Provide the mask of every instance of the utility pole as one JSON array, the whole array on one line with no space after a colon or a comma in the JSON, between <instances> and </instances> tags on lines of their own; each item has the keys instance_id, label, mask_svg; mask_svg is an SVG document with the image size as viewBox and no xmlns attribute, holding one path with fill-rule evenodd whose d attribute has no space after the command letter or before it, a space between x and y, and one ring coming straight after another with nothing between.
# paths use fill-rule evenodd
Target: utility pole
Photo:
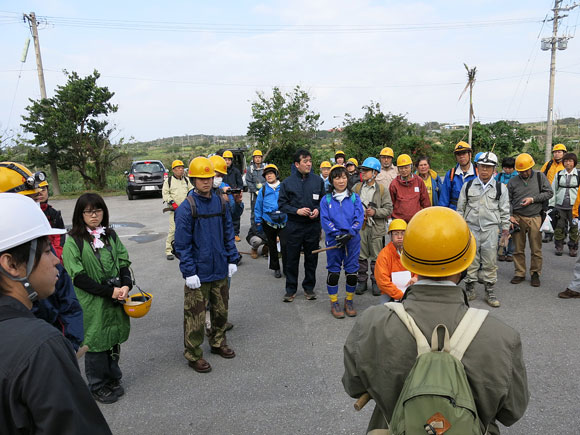
<instances>
[{"instance_id":1,"label":"utility pole","mask_svg":"<svg viewBox=\"0 0 580 435\"><path fill-rule=\"evenodd\" d=\"M34 12L32 12L28 15L23 13L23 20L28 21L31 31L35 49L37 68L40 88L41 98L46 100L47 96L44 75L39 41L36 16ZM50 162L51 182L54 195L60 195L61 193L56 162L52 161Z\"/></svg>"},{"instance_id":2,"label":"utility pole","mask_svg":"<svg viewBox=\"0 0 580 435\"><path fill-rule=\"evenodd\" d=\"M544 51L551 50L550 75L547 120L545 156L545 161L551 160L553 124L553 110L556 63L556 49L563 50L567 49L567 42L572 36L566 36L558 37L558 27L559 21L568 15L559 15L559 11L569 11L580 5L577 3L565 8L559 8L563 0L555 0L553 10L554 16L551 20L553 21L553 32L551 38L543 38L541 48Z\"/></svg>"}]
</instances>

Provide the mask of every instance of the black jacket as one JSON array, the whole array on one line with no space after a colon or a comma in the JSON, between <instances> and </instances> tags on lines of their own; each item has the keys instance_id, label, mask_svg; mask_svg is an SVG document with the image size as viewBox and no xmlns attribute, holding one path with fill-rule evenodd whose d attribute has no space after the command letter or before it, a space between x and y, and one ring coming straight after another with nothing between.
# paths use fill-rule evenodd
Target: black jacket
<instances>
[{"instance_id":1,"label":"black jacket","mask_svg":"<svg viewBox=\"0 0 580 435\"><path fill-rule=\"evenodd\" d=\"M243 181L241 173L237 168L232 165L228 168L227 173L223 178L223 182L227 184L232 188L243 188Z\"/></svg>"},{"instance_id":2,"label":"black jacket","mask_svg":"<svg viewBox=\"0 0 580 435\"><path fill-rule=\"evenodd\" d=\"M107 423L92 396L80 373L76 357L70 344L58 331L43 320L37 319L22 303L11 297L0 294L0 347L2 354L0 361L0 435L41 433L52 434L72 434L94 435L112 434Z\"/></svg>"},{"instance_id":3,"label":"black jacket","mask_svg":"<svg viewBox=\"0 0 580 435\"><path fill-rule=\"evenodd\" d=\"M319 215L317 219L311 219L306 216L301 216L296 213L299 208L307 207L312 210L317 209L320 213L320 201L324 195L324 182L321 177L312 172L306 175L301 174L299 171L295 171L281 183L280 191L278 201L279 210L287 214L289 220L303 223L316 221L319 222Z\"/></svg>"}]
</instances>

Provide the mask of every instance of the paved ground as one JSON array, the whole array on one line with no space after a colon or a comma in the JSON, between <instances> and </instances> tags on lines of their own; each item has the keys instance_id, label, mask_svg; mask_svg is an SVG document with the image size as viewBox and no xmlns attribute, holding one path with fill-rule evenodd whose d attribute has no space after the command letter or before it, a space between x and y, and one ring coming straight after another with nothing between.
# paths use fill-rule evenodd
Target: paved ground
<instances>
[{"instance_id":1,"label":"paved ground","mask_svg":"<svg viewBox=\"0 0 580 435\"><path fill-rule=\"evenodd\" d=\"M230 319L236 325L227 337L238 356L231 361L210 354L206 343L207 358L214 368L210 374L199 374L190 369L182 355L183 345L182 319L183 281L176 261L166 262L164 252L167 216L161 214L162 200L158 198L129 201L124 197L106 198L110 211L111 221L118 224L117 231L129 251L138 283L144 289L154 294L153 308L147 317L133 320L131 336L122 348L121 364L126 394L118 403L101 407L115 434L260 434L269 433L292 434L363 434L370 416L373 404L356 414L352 407L354 401L345 394L340 380L343 372L342 345L355 319L337 320L331 317L324 286L326 276L324 255L319 256L317 301L306 301L301 295L291 304L282 303L284 280L274 278L263 258L252 260L248 255L231 282ZM541 288L531 288L528 281L516 286L508 283L513 271L511 264L500 263L498 295L503 305L492 312L521 332L532 398L526 416L513 427L501 431L507 434L565 434L577 432L580 385L576 370L580 356L578 341L580 301L565 301L555 297L570 281L574 258L553 256L553 246L544 245L544 271ZM74 201L64 200L51 203L62 211L65 223L70 224ZM354 299L359 311L378 302L371 294ZM248 232L249 211L242 216L242 236ZM242 251L250 251L244 239L237 247ZM488 306L479 298L473 305L482 309ZM477 287L480 297L484 289Z\"/></svg>"}]
</instances>

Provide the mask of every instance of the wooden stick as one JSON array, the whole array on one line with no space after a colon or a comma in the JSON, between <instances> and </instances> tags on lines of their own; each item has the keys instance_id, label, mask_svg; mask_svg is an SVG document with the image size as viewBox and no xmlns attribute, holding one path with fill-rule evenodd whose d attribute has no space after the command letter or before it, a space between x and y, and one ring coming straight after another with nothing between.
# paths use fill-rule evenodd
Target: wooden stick
<instances>
[{"instance_id":1,"label":"wooden stick","mask_svg":"<svg viewBox=\"0 0 580 435\"><path fill-rule=\"evenodd\" d=\"M365 392L354 404L354 408L356 411L360 411L369 401L371 398L369 394Z\"/></svg>"},{"instance_id":2,"label":"wooden stick","mask_svg":"<svg viewBox=\"0 0 580 435\"><path fill-rule=\"evenodd\" d=\"M80 347L76 353L77 360L78 359L80 359L88 350L89 349L87 345L82 345L84 346Z\"/></svg>"},{"instance_id":3,"label":"wooden stick","mask_svg":"<svg viewBox=\"0 0 580 435\"><path fill-rule=\"evenodd\" d=\"M323 248L315 250L312 251L312 254L315 254L323 252L334 249L338 248L338 245L334 245L336 246L326 247L328 248Z\"/></svg>"}]
</instances>

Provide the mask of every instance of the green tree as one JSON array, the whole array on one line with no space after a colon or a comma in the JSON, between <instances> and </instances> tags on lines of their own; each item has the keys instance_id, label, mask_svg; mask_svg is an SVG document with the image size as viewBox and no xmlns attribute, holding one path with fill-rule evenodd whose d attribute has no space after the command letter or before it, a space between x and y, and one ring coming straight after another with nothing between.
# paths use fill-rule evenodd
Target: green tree
<instances>
[{"instance_id":1,"label":"green tree","mask_svg":"<svg viewBox=\"0 0 580 435\"><path fill-rule=\"evenodd\" d=\"M118 107L110 102L114 94L106 87L96 86L100 75L96 69L92 75L82 78L75 72L69 73L65 71L68 80L64 86L57 86L54 97L36 101L30 100L32 104L26 108L28 114L22 118L26 122L21 125L25 131L34 135L29 142L36 146L29 154L29 160L39 166L54 165L61 169L76 169L83 179L87 189L92 185L100 190L107 187L106 173L112 162L122 154L123 139L115 146L110 139L114 128L109 127L108 115L117 111ZM51 171L53 178L52 183L57 183L54 178L55 174Z\"/></svg>"},{"instance_id":2,"label":"green tree","mask_svg":"<svg viewBox=\"0 0 580 435\"><path fill-rule=\"evenodd\" d=\"M297 86L290 92L283 94L277 86L272 89L272 96L267 96L262 92L257 92L257 99L251 103L252 120L249 124L247 134L253 138L258 148L263 152L265 161L275 162L284 176L288 174L294 152L301 148L308 148L314 139L318 128L322 124L319 120L320 115L310 108L310 97L307 92Z\"/></svg>"}]
</instances>

